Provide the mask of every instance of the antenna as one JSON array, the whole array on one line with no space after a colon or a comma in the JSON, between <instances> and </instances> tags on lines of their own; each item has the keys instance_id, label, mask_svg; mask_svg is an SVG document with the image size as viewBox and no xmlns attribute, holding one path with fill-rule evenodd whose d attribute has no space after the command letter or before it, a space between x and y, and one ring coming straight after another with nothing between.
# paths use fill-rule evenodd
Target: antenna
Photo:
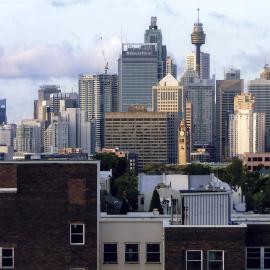
<instances>
[{"instance_id":1,"label":"antenna","mask_svg":"<svg viewBox=\"0 0 270 270\"><path fill-rule=\"evenodd\" d=\"M198 25L199 23L199 19L200 13L200 9L199 8L197 9L198 15Z\"/></svg>"}]
</instances>

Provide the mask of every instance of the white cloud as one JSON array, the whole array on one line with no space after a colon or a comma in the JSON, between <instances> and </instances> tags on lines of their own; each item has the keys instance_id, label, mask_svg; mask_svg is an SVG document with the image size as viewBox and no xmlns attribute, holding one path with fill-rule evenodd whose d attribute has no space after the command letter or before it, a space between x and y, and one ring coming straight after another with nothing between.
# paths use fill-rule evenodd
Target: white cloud
<instances>
[{"instance_id":1,"label":"white cloud","mask_svg":"<svg viewBox=\"0 0 270 270\"><path fill-rule=\"evenodd\" d=\"M52 77L75 77L79 74L84 73L95 73L103 71L104 63L102 52L102 45L100 44L93 48L82 49L82 48L73 46L67 43L63 43L59 45L39 44L24 46L1 48L0 53L0 78L17 79L17 78L46 79ZM106 57L113 66L115 66L120 47L120 39L114 36L107 40L104 49Z\"/></svg>"}]
</instances>

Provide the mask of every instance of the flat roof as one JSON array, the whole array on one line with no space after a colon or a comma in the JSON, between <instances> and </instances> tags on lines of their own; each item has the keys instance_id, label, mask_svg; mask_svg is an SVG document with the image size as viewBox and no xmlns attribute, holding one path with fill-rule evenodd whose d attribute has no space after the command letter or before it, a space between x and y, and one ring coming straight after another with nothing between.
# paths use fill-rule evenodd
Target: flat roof
<instances>
[{"instance_id":1,"label":"flat roof","mask_svg":"<svg viewBox=\"0 0 270 270\"><path fill-rule=\"evenodd\" d=\"M0 164L27 164L31 163L35 164L39 163L43 164L46 163L50 164L49 163L55 164L53 163L74 163L91 164L98 164L101 162L98 160L63 160L17 160L15 161L0 161Z\"/></svg>"}]
</instances>

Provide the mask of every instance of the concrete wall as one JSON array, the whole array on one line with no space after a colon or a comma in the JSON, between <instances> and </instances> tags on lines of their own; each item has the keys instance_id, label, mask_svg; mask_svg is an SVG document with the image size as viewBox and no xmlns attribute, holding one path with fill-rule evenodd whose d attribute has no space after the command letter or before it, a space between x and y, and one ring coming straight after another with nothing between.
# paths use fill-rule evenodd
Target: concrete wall
<instances>
[{"instance_id":1,"label":"concrete wall","mask_svg":"<svg viewBox=\"0 0 270 270\"><path fill-rule=\"evenodd\" d=\"M102 218L100 222L100 270L123 270L161 270L163 263L163 239L163 229L162 218L127 218L121 217L117 218L115 217L113 218ZM103 264L103 243L110 243L110 242L118 244L118 264ZM160 243L161 253L161 264L153 263L146 263L146 243L152 243ZM125 264L125 243L139 243L139 263L133 264Z\"/></svg>"}]
</instances>

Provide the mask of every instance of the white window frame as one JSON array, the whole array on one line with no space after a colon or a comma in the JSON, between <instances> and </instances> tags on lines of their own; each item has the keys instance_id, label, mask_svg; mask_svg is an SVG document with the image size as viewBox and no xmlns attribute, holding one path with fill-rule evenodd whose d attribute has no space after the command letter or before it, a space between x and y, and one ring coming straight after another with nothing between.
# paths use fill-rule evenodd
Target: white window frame
<instances>
[{"instance_id":1,"label":"white window frame","mask_svg":"<svg viewBox=\"0 0 270 270\"><path fill-rule=\"evenodd\" d=\"M146 257L146 263L149 264L156 264L161 263L161 243L159 242L146 242L145 249L146 255L145 253ZM147 258L147 253L148 255L147 249L147 245L150 244L159 245L159 260L160 261L156 262L148 261ZM157 254L158 252L148 252L152 254Z\"/></svg>"},{"instance_id":2,"label":"white window frame","mask_svg":"<svg viewBox=\"0 0 270 270\"><path fill-rule=\"evenodd\" d=\"M208 250L207 253L207 269L209 270L209 261L210 263L209 257L209 253L212 252L222 252L222 270L224 270L224 250ZM216 262L214 261L219 262L220 262L220 260L211 260L211 262Z\"/></svg>"},{"instance_id":3,"label":"white window frame","mask_svg":"<svg viewBox=\"0 0 270 270\"><path fill-rule=\"evenodd\" d=\"M186 263L186 270L188 270L188 263L187 256L188 252L200 252L201 254L201 261L200 259L201 265L201 270L203 269L203 250L186 250L186 259L185 257ZM197 260L191 260L194 261L199 261Z\"/></svg>"},{"instance_id":4,"label":"white window frame","mask_svg":"<svg viewBox=\"0 0 270 270\"><path fill-rule=\"evenodd\" d=\"M126 242L125 244L125 248L124 257L125 255L124 260L125 264L139 264L140 262L140 243L138 242ZM133 245L137 245L138 247L138 261L126 261L126 252L127 254L126 249L126 245L130 245L129 244Z\"/></svg>"},{"instance_id":5,"label":"white window frame","mask_svg":"<svg viewBox=\"0 0 270 270\"><path fill-rule=\"evenodd\" d=\"M116 242L104 242L103 245L103 264L118 264L118 243ZM104 245L105 245L108 244L115 244L116 246L116 252L117 258L116 262L105 262L104 257L105 252Z\"/></svg>"},{"instance_id":6,"label":"white window frame","mask_svg":"<svg viewBox=\"0 0 270 270\"><path fill-rule=\"evenodd\" d=\"M251 247L246 247L245 258L245 266L246 270L255 270L257 269L247 268L247 252L248 248L255 248L260 249L260 268L258 269L266 270L270 269L270 268L264 268L264 258L265 260L264 255L265 249L270 249L270 247L268 246L264 247L252 246L253 247L249 246Z\"/></svg>"},{"instance_id":7,"label":"white window frame","mask_svg":"<svg viewBox=\"0 0 270 270\"><path fill-rule=\"evenodd\" d=\"M74 223L70 223L70 245L85 245L85 225L84 223L76 222L72 222ZM73 226L75 225L82 225L83 227L83 234L82 232L83 236L83 242L81 243L72 243L72 236L74 233L72 235L72 226Z\"/></svg>"},{"instance_id":8,"label":"white window frame","mask_svg":"<svg viewBox=\"0 0 270 270\"><path fill-rule=\"evenodd\" d=\"M10 247L0 247L0 268L3 269L14 269L15 266L14 263L15 265L14 260L15 255L14 252L14 248ZM12 251L12 267L6 267L2 266L3 253L2 255L3 248L4 249L11 249ZM6 258L8 257L3 257Z\"/></svg>"}]
</instances>

